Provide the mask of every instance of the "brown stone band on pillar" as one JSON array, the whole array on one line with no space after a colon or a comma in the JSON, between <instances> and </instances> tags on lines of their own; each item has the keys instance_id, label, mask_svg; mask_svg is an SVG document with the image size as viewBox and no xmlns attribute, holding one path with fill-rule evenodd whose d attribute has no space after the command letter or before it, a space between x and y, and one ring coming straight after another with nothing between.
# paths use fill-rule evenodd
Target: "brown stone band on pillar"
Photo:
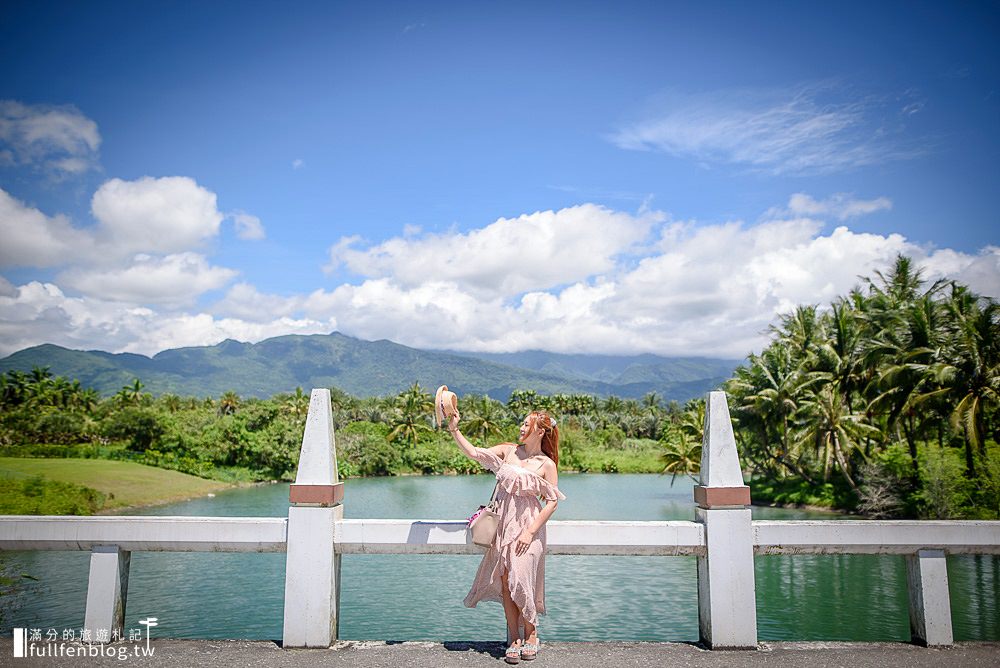
<instances>
[{"instance_id":1,"label":"brown stone band on pillar","mask_svg":"<svg viewBox=\"0 0 1000 668\"><path fill-rule=\"evenodd\" d=\"M749 486L729 487L708 487L699 485L694 487L694 499L697 505L705 509L720 507L747 506L751 503Z\"/></svg>"},{"instance_id":2,"label":"brown stone band on pillar","mask_svg":"<svg viewBox=\"0 0 1000 668\"><path fill-rule=\"evenodd\" d=\"M290 488L289 501L294 504L318 504L324 506L331 506L342 502L344 497L344 484L340 482L332 485L318 485L292 484Z\"/></svg>"}]
</instances>

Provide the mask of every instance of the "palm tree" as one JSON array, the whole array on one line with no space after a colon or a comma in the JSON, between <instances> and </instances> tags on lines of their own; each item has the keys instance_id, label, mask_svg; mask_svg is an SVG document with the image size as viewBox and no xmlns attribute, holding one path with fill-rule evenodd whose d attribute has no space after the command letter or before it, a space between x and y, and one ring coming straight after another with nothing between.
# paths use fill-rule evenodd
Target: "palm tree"
<instances>
[{"instance_id":1,"label":"palm tree","mask_svg":"<svg viewBox=\"0 0 1000 668\"><path fill-rule=\"evenodd\" d=\"M414 403L421 411L429 414L434 411L434 398L430 393L423 390L416 380L406 391L400 394L398 398L406 400L411 398Z\"/></svg>"},{"instance_id":2,"label":"palm tree","mask_svg":"<svg viewBox=\"0 0 1000 668\"><path fill-rule=\"evenodd\" d=\"M685 405L685 409L681 416L678 427L681 434L688 437L692 441L699 444L703 442L706 406L704 398L700 399L691 400Z\"/></svg>"},{"instance_id":3,"label":"palm tree","mask_svg":"<svg viewBox=\"0 0 1000 668\"><path fill-rule=\"evenodd\" d=\"M303 391L302 387L298 386L293 394L288 396L283 405L283 409L285 413L291 415L297 419L304 417L308 412L310 400L310 396ZM339 403L335 406L331 400L331 405L335 409L343 405Z\"/></svg>"},{"instance_id":4,"label":"palm tree","mask_svg":"<svg viewBox=\"0 0 1000 668\"><path fill-rule=\"evenodd\" d=\"M943 347L942 308L930 294L924 294L900 310L897 326L879 331L869 345L868 360L879 368L871 387L876 394L869 404L872 409L884 409L887 416L887 425L898 433L902 430L911 457L913 483L919 485L917 453L917 435L920 412L916 409L921 397L930 389L933 378L932 369L940 360Z\"/></svg>"},{"instance_id":5,"label":"palm tree","mask_svg":"<svg viewBox=\"0 0 1000 668\"><path fill-rule=\"evenodd\" d=\"M671 473L671 487L674 483L678 474L687 475L696 479L694 475L700 472L702 445L700 441L694 441L682 431L678 431L676 439L663 442L664 450L659 459L664 465L663 473Z\"/></svg>"},{"instance_id":6,"label":"palm tree","mask_svg":"<svg viewBox=\"0 0 1000 668\"><path fill-rule=\"evenodd\" d=\"M817 315L817 307L813 305L799 305L789 314L782 316L778 326L771 325L770 329L777 339L789 346L794 360L798 362L808 359L814 354L817 343L821 340L823 333L820 320Z\"/></svg>"},{"instance_id":7,"label":"palm tree","mask_svg":"<svg viewBox=\"0 0 1000 668\"><path fill-rule=\"evenodd\" d=\"M169 412L174 413L178 412L182 406L181 398L177 395L172 393L161 395L160 400Z\"/></svg>"},{"instance_id":8,"label":"palm tree","mask_svg":"<svg viewBox=\"0 0 1000 668\"><path fill-rule=\"evenodd\" d=\"M490 436L498 436L502 431L503 424L507 421L503 404L486 396L478 397L470 396L465 398L465 403L468 407L465 421L470 432L476 434L481 442L485 443Z\"/></svg>"},{"instance_id":9,"label":"palm tree","mask_svg":"<svg viewBox=\"0 0 1000 668\"><path fill-rule=\"evenodd\" d=\"M975 475L974 451L984 458L985 415L987 407L1000 404L1000 305L992 299L978 297L962 286L954 285L950 297L945 303L952 331L949 361L932 364L929 371L938 387L921 395L921 399L945 396L955 404L950 418L953 429L965 437L967 473L971 476Z\"/></svg>"},{"instance_id":10,"label":"palm tree","mask_svg":"<svg viewBox=\"0 0 1000 668\"><path fill-rule=\"evenodd\" d=\"M141 405L152 397L142 391L144 386L140 379L135 378L132 384L123 386L119 392L115 396L116 401L121 405L130 405L137 406Z\"/></svg>"},{"instance_id":11,"label":"palm tree","mask_svg":"<svg viewBox=\"0 0 1000 668\"><path fill-rule=\"evenodd\" d=\"M756 428L758 444L763 452L764 458L784 467L811 482L811 477L800 462L801 453L790 438L790 420L795 413L806 389L824 380L821 372L807 371L793 361L790 347L782 341L776 341L759 355L750 354L748 367L739 367L728 387L736 397L736 413L749 429ZM777 442L777 451L772 451L771 442Z\"/></svg>"},{"instance_id":12,"label":"palm tree","mask_svg":"<svg viewBox=\"0 0 1000 668\"><path fill-rule=\"evenodd\" d=\"M507 403L508 408L511 413L516 416L523 417L531 410L537 407L538 395L536 391L532 390L523 390L519 389L513 391L510 396Z\"/></svg>"},{"instance_id":13,"label":"palm tree","mask_svg":"<svg viewBox=\"0 0 1000 668\"><path fill-rule=\"evenodd\" d=\"M802 400L796 415L800 420L801 426L795 438L800 446L813 444L822 461L824 482L829 480L834 460L848 484L857 492L858 487L852 476L850 462L855 453L864 458L863 452L857 445L864 436L873 432L877 433L877 429L865 423L864 417L846 412L841 392L833 381L817 387L813 386Z\"/></svg>"},{"instance_id":14,"label":"palm tree","mask_svg":"<svg viewBox=\"0 0 1000 668\"><path fill-rule=\"evenodd\" d=\"M235 391L227 391L220 396L217 409L219 415L232 415L236 413L240 406L240 397Z\"/></svg>"},{"instance_id":15,"label":"palm tree","mask_svg":"<svg viewBox=\"0 0 1000 668\"><path fill-rule=\"evenodd\" d=\"M85 388L79 393L77 401L79 406L87 413L92 413L97 408L101 401L100 393L95 388Z\"/></svg>"},{"instance_id":16,"label":"palm tree","mask_svg":"<svg viewBox=\"0 0 1000 668\"><path fill-rule=\"evenodd\" d=\"M389 442L406 444L412 447L416 447L420 434L433 431L426 419L427 412L426 407L418 393L406 392L399 396L396 414L391 425L391 430L388 436Z\"/></svg>"}]
</instances>

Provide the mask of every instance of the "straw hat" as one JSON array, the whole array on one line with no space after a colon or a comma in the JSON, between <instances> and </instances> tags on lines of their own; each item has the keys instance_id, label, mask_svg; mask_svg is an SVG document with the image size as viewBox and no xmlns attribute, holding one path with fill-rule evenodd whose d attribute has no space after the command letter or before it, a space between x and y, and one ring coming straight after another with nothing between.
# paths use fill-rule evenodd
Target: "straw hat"
<instances>
[{"instance_id":1,"label":"straw hat","mask_svg":"<svg viewBox=\"0 0 1000 668\"><path fill-rule=\"evenodd\" d=\"M449 418L458 412L458 400L457 395L453 392L449 391L447 385L442 385L437 389L435 397L435 412L436 424L439 428L444 422L446 417Z\"/></svg>"}]
</instances>

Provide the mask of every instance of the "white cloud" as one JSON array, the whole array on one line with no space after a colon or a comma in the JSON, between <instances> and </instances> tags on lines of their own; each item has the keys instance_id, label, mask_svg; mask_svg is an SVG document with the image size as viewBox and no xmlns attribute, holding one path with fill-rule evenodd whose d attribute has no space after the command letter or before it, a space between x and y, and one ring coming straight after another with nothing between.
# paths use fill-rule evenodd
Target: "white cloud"
<instances>
[{"instance_id":1,"label":"white cloud","mask_svg":"<svg viewBox=\"0 0 1000 668\"><path fill-rule=\"evenodd\" d=\"M78 174L97 167L98 151L101 139L96 123L85 116L74 106L28 105L12 100L1 100L0 105L0 145L7 147L0 153L7 164L28 165L49 169L59 173Z\"/></svg>"},{"instance_id":2,"label":"white cloud","mask_svg":"<svg viewBox=\"0 0 1000 668\"><path fill-rule=\"evenodd\" d=\"M292 161L292 168L295 170L302 169L305 165L305 160L298 158Z\"/></svg>"},{"instance_id":3,"label":"white cloud","mask_svg":"<svg viewBox=\"0 0 1000 668\"><path fill-rule=\"evenodd\" d=\"M238 274L234 270L210 265L205 256L195 251L217 234L223 217L216 207L216 196L187 177L172 177L157 179L146 177L132 182L113 179L101 186L92 198L92 209L98 224L86 228L74 227L65 216L49 217L0 190L0 267L26 266L63 268L57 279L59 285L77 290L91 297L142 304L178 305L192 302L202 293L222 287ZM245 238L261 238L264 230L258 218L239 211L234 217L238 233Z\"/></svg>"},{"instance_id":4,"label":"white cloud","mask_svg":"<svg viewBox=\"0 0 1000 668\"><path fill-rule=\"evenodd\" d=\"M265 238L265 231L261 220L257 217L242 211L237 211L230 214L234 222L236 232L238 237L245 240L259 240Z\"/></svg>"},{"instance_id":5,"label":"white cloud","mask_svg":"<svg viewBox=\"0 0 1000 668\"><path fill-rule=\"evenodd\" d=\"M262 294L252 284L241 282L230 287L223 299L214 305L212 309L213 314L242 319L250 322L261 323L281 317L289 317L303 306L305 298L297 295L289 297L274 295Z\"/></svg>"},{"instance_id":6,"label":"white cloud","mask_svg":"<svg viewBox=\"0 0 1000 668\"><path fill-rule=\"evenodd\" d=\"M426 234L394 239L347 259L371 274L360 282L289 295L266 294L247 282L234 284L208 313L180 311L180 285L194 285L193 291L220 287L233 277L220 275L198 254L146 260L148 271L90 274L93 296L68 297L56 285L36 283L16 287L0 283L0 344L6 352L47 340L77 347L151 353L171 346L212 344L228 337L252 341L281 334L339 331L366 339L389 339L421 348L509 351L536 349L581 353L656 353L670 355L707 355L739 358L767 343L766 328L779 315L802 303L825 304L859 284L859 277L889 267L899 252L911 256L930 281L945 275L968 283L978 292L1000 298L1000 248L990 246L978 254L922 247L898 235L856 233L844 224L826 233L823 221L802 214L849 217L884 208L879 199L858 201L844 195L821 200L804 195L791 200L782 218L774 208L757 224L734 221L716 224L678 223L652 224L667 218L659 212L648 219L589 206L504 220L466 233ZM568 243L562 227L573 223L592 239L572 241L578 266L554 276L536 272L511 284L498 266L476 266L488 260L482 237L516 246L495 249L504 257L519 253L507 271L513 275L535 262L560 261ZM449 249L445 257L466 258L468 263L441 263L441 271L415 272L438 242ZM630 239L614 241L594 220L612 223ZM545 240L540 250L512 242L522 237ZM334 257L358 244L347 238ZM160 303L151 308L133 306L137 299ZM638 239L644 242L641 255L630 254ZM498 284L491 289L486 283L488 276Z\"/></svg>"},{"instance_id":7,"label":"white cloud","mask_svg":"<svg viewBox=\"0 0 1000 668\"><path fill-rule=\"evenodd\" d=\"M409 287L427 284L431 281L456 282L474 294L511 296L529 290L546 289L614 270L616 258L634 250L646 237L653 223L662 221L662 214L651 212L634 216L591 204L586 204L556 211L544 211L512 218L502 218L483 228L464 233L429 234L419 239L412 234L396 237L372 247L360 249L361 239L356 236L343 238L330 249L330 269L343 265L355 274L367 277L390 277L398 284Z\"/></svg>"},{"instance_id":8,"label":"white cloud","mask_svg":"<svg viewBox=\"0 0 1000 668\"><path fill-rule=\"evenodd\" d=\"M675 156L692 158L703 163L737 164L778 174L826 173L916 156L919 151L906 147L876 122L876 113L882 105L870 99L843 100L845 93L830 86L802 86L792 89L763 91L731 90L699 95L672 93L659 99L645 118L622 127L610 138L618 147L631 150L657 150Z\"/></svg>"},{"instance_id":9,"label":"white cloud","mask_svg":"<svg viewBox=\"0 0 1000 668\"><path fill-rule=\"evenodd\" d=\"M131 264L123 267L72 269L61 274L58 279L60 283L86 294L104 299L139 304L162 304L175 305L191 303L204 292L220 288L234 278L239 272L226 268L210 266L203 255L187 252L158 257L141 254L136 256Z\"/></svg>"},{"instance_id":10,"label":"white cloud","mask_svg":"<svg viewBox=\"0 0 1000 668\"><path fill-rule=\"evenodd\" d=\"M305 319L277 318L265 323L248 322L237 318L215 318L208 314L160 311L125 303L88 297L70 297L52 283L31 282L15 289L12 294L0 294L0 355L6 355L30 346L48 342L76 349L98 349L116 352L131 352L150 355L168 348L214 344L228 338L253 341L290 333L314 334L328 332L335 328L335 322L316 322Z\"/></svg>"},{"instance_id":11,"label":"white cloud","mask_svg":"<svg viewBox=\"0 0 1000 668\"><path fill-rule=\"evenodd\" d=\"M967 285L976 293L1000 298L1000 246L987 246L976 255L971 255L948 249L940 249L925 257L919 259L918 266L924 271L925 276L933 280L939 278L948 277Z\"/></svg>"},{"instance_id":12,"label":"white cloud","mask_svg":"<svg viewBox=\"0 0 1000 668\"><path fill-rule=\"evenodd\" d=\"M72 227L68 219L60 215L50 217L14 198L4 190L0 190L0 267L26 266L39 267L59 266L68 262L79 253L88 253L92 247L92 241L87 233Z\"/></svg>"},{"instance_id":13,"label":"white cloud","mask_svg":"<svg viewBox=\"0 0 1000 668\"><path fill-rule=\"evenodd\" d=\"M817 200L804 193L795 193L790 198L787 208L783 210L777 209L771 209L772 215L781 215L829 217L842 221L892 208L892 201L887 197L880 197L869 200L858 199L846 193L837 193L823 200Z\"/></svg>"},{"instance_id":14,"label":"white cloud","mask_svg":"<svg viewBox=\"0 0 1000 668\"><path fill-rule=\"evenodd\" d=\"M0 297L11 297L17 295L17 288L4 277L0 275Z\"/></svg>"},{"instance_id":15,"label":"white cloud","mask_svg":"<svg viewBox=\"0 0 1000 668\"><path fill-rule=\"evenodd\" d=\"M6 242L0 254L1 266L58 266L94 262L102 264L126 260L137 253L163 254L195 250L218 234L223 215L217 210L215 194L186 177L143 178L133 181L112 179L102 184L92 197L91 206L97 226L74 227L65 216L49 217L19 201L0 188L0 228ZM258 218L238 211L237 229L246 235L264 234Z\"/></svg>"},{"instance_id":16,"label":"white cloud","mask_svg":"<svg viewBox=\"0 0 1000 668\"><path fill-rule=\"evenodd\" d=\"M217 210L216 195L187 177L143 177L134 181L112 179L104 183L93 196L91 206L93 215L99 222L97 233L100 242L106 249L121 255L128 255L139 252L154 252L169 253L196 249L208 239L217 235L224 216Z\"/></svg>"}]
</instances>

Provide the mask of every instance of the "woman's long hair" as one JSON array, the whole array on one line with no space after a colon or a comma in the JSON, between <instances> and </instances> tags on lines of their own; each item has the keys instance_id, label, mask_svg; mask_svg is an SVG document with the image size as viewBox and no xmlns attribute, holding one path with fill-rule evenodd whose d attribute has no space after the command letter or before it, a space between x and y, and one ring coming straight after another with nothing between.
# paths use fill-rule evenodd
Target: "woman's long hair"
<instances>
[{"instance_id":1,"label":"woman's long hair","mask_svg":"<svg viewBox=\"0 0 1000 668\"><path fill-rule=\"evenodd\" d=\"M533 419L535 424L541 426L544 431L541 442L542 453L551 458L558 468L558 462L559 454L558 450L559 440L559 434L556 422L546 411L538 410L530 413L528 417Z\"/></svg>"}]
</instances>

